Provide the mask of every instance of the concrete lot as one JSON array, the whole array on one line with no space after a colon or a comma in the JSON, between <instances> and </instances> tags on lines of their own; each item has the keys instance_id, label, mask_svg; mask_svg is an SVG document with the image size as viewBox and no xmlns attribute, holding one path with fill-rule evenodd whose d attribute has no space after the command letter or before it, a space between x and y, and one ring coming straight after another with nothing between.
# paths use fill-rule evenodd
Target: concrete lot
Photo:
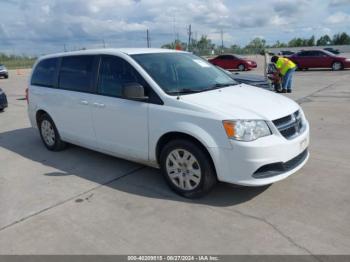
<instances>
[{"instance_id":1,"label":"concrete lot","mask_svg":"<svg viewBox=\"0 0 350 262\"><path fill-rule=\"evenodd\" d=\"M333 72L328 70L297 72L295 79L295 92L289 96L301 103L311 125L311 157L306 166L295 175L270 187L256 188L235 187L224 184L219 184L211 194L200 200L191 201L178 197L169 190L158 171L132 163L74 146L63 152L55 153L47 151L40 140L37 131L30 128L26 113L26 101L22 101L28 72L18 75L12 70L9 80L0 79L0 85L8 94L9 108L0 115L0 254L152 254L157 253L173 254L202 253L219 254L350 254L350 131L350 71Z\"/></svg>"}]
</instances>

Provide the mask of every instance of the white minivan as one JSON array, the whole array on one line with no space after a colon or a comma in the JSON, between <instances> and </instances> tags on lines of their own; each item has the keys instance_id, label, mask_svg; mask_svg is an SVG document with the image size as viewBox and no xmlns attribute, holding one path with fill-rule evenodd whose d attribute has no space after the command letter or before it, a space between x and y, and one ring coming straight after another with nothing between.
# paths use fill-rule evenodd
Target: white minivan
<instances>
[{"instance_id":1,"label":"white minivan","mask_svg":"<svg viewBox=\"0 0 350 262\"><path fill-rule=\"evenodd\" d=\"M206 193L219 181L248 186L260 186L270 184L283 179L298 171L308 160L309 125L301 108L297 103L279 94L243 84L238 84L223 72L203 59L187 52L162 49L102 49L55 54L42 57L35 64L27 93L29 118L33 127L38 127L42 139L46 147L50 150L56 151L64 149L67 143L71 143L104 153L161 169L166 181L173 190L185 197L199 197Z\"/></svg>"}]
</instances>

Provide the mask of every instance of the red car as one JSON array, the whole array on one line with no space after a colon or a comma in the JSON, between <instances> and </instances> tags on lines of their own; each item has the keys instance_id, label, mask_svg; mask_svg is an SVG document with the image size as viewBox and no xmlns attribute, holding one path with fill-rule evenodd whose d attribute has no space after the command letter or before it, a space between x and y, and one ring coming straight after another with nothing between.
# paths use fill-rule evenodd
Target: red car
<instances>
[{"instance_id":1,"label":"red car","mask_svg":"<svg viewBox=\"0 0 350 262\"><path fill-rule=\"evenodd\" d=\"M208 60L209 62L226 70L232 70L237 69L241 71L250 70L257 67L257 63L255 61L243 58L236 55L226 54L224 55L220 55L214 58Z\"/></svg>"},{"instance_id":2,"label":"red car","mask_svg":"<svg viewBox=\"0 0 350 262\"><path fill-rule=\"evenodd\" d=\"M338 56L332 53L325 50L303 50L288 57L291 60L295 63L300 70L304 69L315 68L330 68L333 70L340 70L346 68L350 68L350 59L343 57Z\"/></svg>"}]
</instances>

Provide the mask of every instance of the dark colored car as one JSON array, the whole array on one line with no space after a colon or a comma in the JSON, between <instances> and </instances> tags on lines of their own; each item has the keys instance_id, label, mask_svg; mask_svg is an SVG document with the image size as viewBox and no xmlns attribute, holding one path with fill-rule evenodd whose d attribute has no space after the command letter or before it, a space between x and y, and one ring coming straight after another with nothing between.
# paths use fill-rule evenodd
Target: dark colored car
<instances>
[{"instance_id":1,"label":"dark colored car","mask_svg":"<svg viewBox=\"0 0 350 262\"><path fill-rule=\"evenodd\" d=\"M243 58L236 55L228 54L224 54L226 55L220 55L214 58L208 60L209 62L226 70L237 70L237 69L241 71L250 70L257 67L257 63L255 61Z\"/></svg>"},{"instance_id":2,"label":"dark colored car","mask_svg":"<svg viewBox=\"0 0 350 262\"><path fill-rule=\"evenodd\" d=\"M9 77L7 68L3 65L1 63L0 65L0 78L3 77L7 79Z\"/></svg>"},{"instance_id":3,"label":"dark colored car","mask_svg":"<svg viewBox=\"0 0 350 262\"><path fill-rule=\"evenodd\" d=\"M270 90L271 88L271 86L268 80L263 76L255 74L243 73L231 73L230 71L231 75L231 76L236 82L254 86Z\"/></svg>"},{"instance_id":4,"label":"dark colored car","mask_svg":"<svg viewBox=\"0 0 350 262\"><path fill-rule=\"evenodd\" d=\"M254 86L262 88L269 90L272 90L272 86L268 80L263 76L255 74L245 73L240 73L236 72L234 73L223 69L219 67L217 67L238 83L241 84L245 84Z\"/></svg>"},{"instance_id":5,"label":"dark colored car","mask_svg":"<svg viewBox=\"0 0 350 262\"><path fill-rule=\"evenodd\" d=\"M294 54L295 54L295 52L287 50L282 50L282 52L281 50L279 54L283 56L290 56Z\"/></svg>"},{"instance_id":6,"label":"dark colored car","mask_svg":"<svg viewBox=\"0 0 350 262\"><path fill-rule=\"evenodd\" d=\"M324 48L324 50L325 50L332 53L336 55L340 54L340 51L337 49L333 49L335 48L327 47L329 48Z\"/></svg>"},{"instance_id":7,"label":"dark colored car","mask_svg":"<svg viewBox=\"0 0 350 262\"><path fill-rule=\"evenodd\" d=\"M288 57L291 60L295 63L300 70L304 69L315 68L330 68L334 70L340 70L346 68L350 68L350 59L343 57L337 56L330 52L323 50L303 50L293 55Z\"/></svg>"},{"instance_id":8,"label":"dark colored car","mask_svg":"<svg viewBox=\"0 0 350 262\"><path fill-rule=\"evenodd\" d=\"M7 106L8 108L8 104L6 95L2 89L0 87L0 111L3 111Z\"/></svg>"}]
</instances>

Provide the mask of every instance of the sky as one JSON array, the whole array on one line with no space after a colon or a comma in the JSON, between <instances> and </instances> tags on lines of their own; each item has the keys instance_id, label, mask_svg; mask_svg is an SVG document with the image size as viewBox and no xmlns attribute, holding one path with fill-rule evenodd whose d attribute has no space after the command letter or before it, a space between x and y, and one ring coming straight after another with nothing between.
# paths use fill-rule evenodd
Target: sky
<instances>
[{"instance_id":1,"label":"sky","mask_svg":"<svg viewBox=\"0 0 350 262\"><path fill-rule=\"evenodd\" d=\"M169 0L0 0L0 52L33 55L37 55L71 50L82 48L121 47L146 47L146 30L149 29L152 47L159 47L163 44L174 41L177 34L181 41L187 42L187 26L191 24L194 38L198 38L202 35L206 35L216 43L221 43L221 29L223 33L224 43L226 47L233 44L244 45L257 36L263 38L270 44L278 41L287 41L295 37L309 37L313 34L317 37L326 34L332 35L339 32L346 32L350 35L350 0Z\"/></svg>"}]
</instances>

